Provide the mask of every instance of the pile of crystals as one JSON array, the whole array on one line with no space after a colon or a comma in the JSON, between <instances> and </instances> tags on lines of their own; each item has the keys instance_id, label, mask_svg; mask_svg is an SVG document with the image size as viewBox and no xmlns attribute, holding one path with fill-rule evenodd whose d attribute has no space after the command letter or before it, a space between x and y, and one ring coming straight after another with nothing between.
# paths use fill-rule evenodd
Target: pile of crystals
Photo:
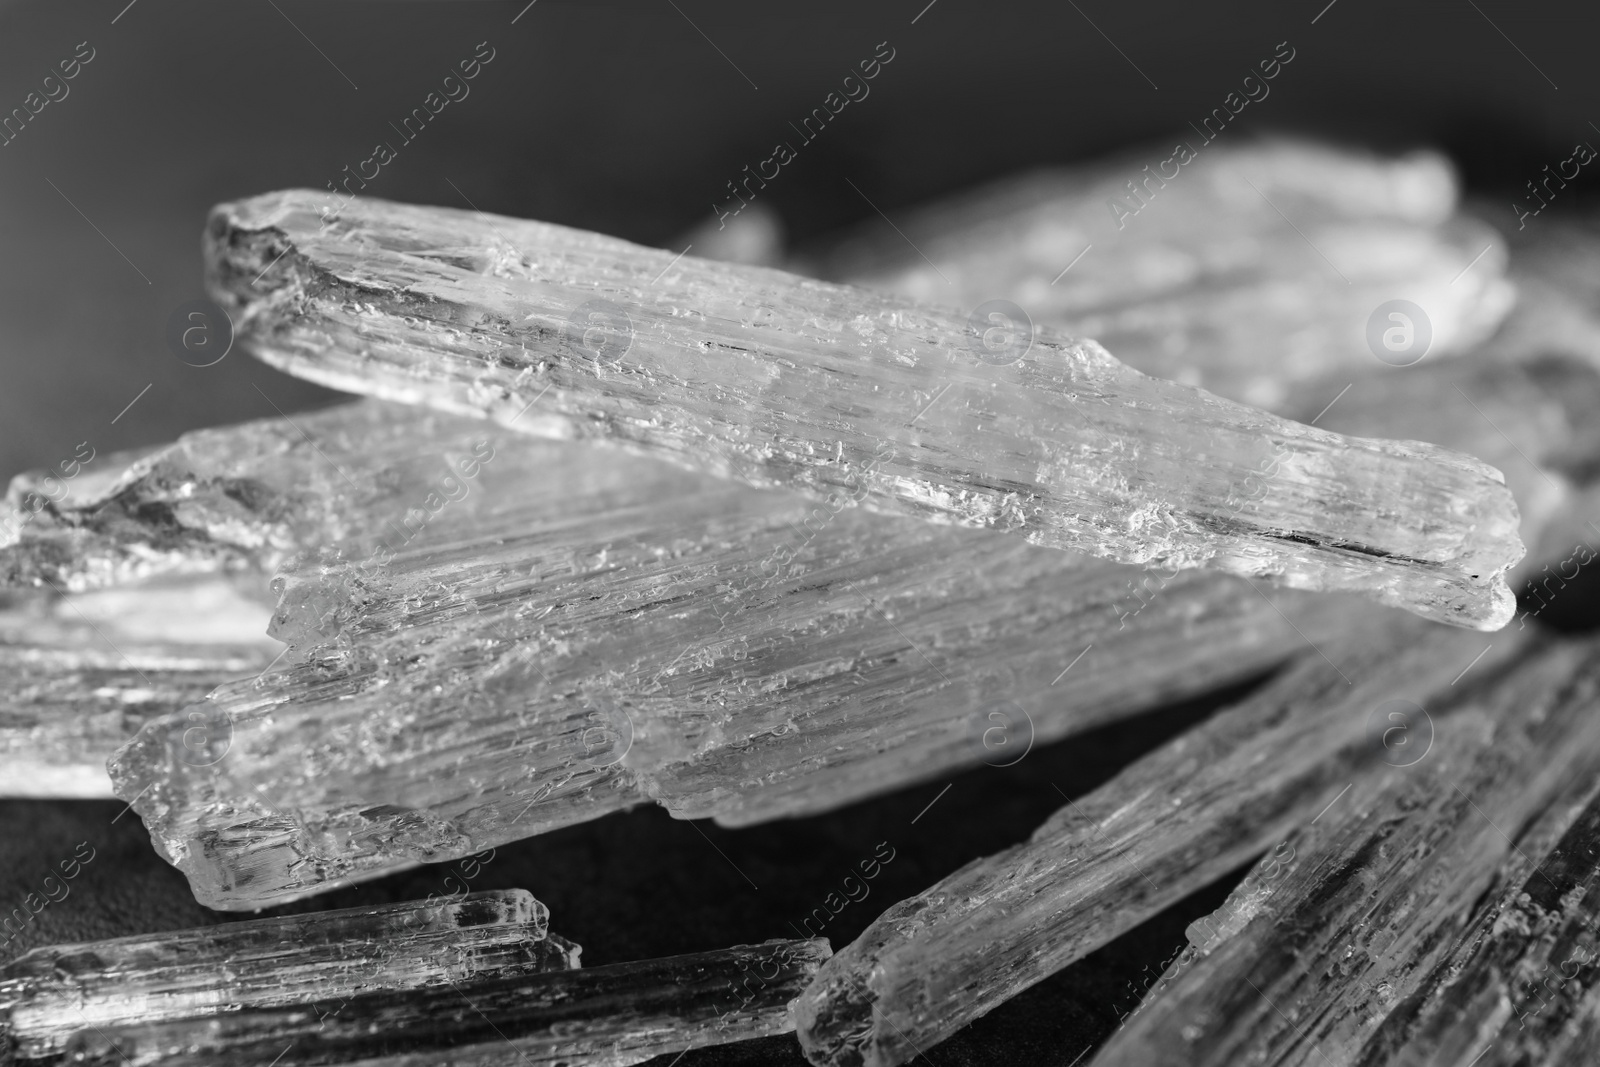
<instances>
[{"instance_id":1,"label":"pile of crystals","mask_svg":"<svg viewBox=\"0 0 1600 1067\"><path fill-rule=\"evenodd\" d=\"M1453 178L1436 156L1380 159L1293 141L1226 149L1108 231L1106 198L1127 195L1124 160L1014 180L907 220L907 236L859 233L795 262L834 281L676 255L554 225L292 191L218 207L206 231L210 287L248 350L277 368L370 398L319 412L191 433L170 446L114 458L60 500L45 473L13 481L0 654L25 683L0 699L0 766L31 795L97 795L100 762L203 904L239 911L271 906L654 801L676 816L740 825L817 812L979 764L1280 668L1272 682L1076 799L1020 847L974 864L889 911L858 940L786 987L801 1045L815 1064L899 1064L1005 1000L1269 849L1272 874L1255 873L1155 992L1179 1007L1133 1013L1103 1055L1186 1063L1204 1036L1222 1063L1249 1047L1289 1056L1266 1016L1230 1001L1182 1015L1194 978L1233 945L1278 953L1277 909L1341 906L1287 855L1393 859L1377 844L1401 818L1436 833L1461 876L1447 887L1424 855L1374 874L1400 896L1425 879L1438 895L1383 930L1386 957L1350 989L1438 989L1509 877L1508 856L1545 855L1574 826L1598 743L1580 714L1586 650L1513 627L1512 583L1541 580L1600 519L1600 388L1592 295L1553 242L1511 255L1490 228L1456 213ZM370 1005L392 1043L342 1030L297 1044L307 1063L382 1057L414 1040L398 1010ZM75 1055L181 1062L190 1029L79 1041ZM278 1053L300 1016L267 1005L214 1047ZM1423 724L1442 733L1429 779L1406 778ZM1353 1043L1380 1017L1369 1004L1349 1016ZM183 622L145 625L130 595ZM1485 837L1463 810L1529 840ZM1306 987L1302 1012L1347 994Z\"/></svg>"},{"instance_id":2,"label":"pile of crystals","mask_svg":"<svg viewBox=\"0 0 1600 1067\"><path fill-rule=\"evenodd\" d=\"M826 941L785 941L580 970L580 947L548 930L548 909L522 889L259 919L179 931L35 949L0 968L0 1061L25 1065L70 1063L129 1066L226 1063L237 1065L360 1063L394 1065L436 1062L479 1064L637 1063L663 1054L787 1032L792 1029L787 1006L829 953Z\"/></svg>"}]
</instances>

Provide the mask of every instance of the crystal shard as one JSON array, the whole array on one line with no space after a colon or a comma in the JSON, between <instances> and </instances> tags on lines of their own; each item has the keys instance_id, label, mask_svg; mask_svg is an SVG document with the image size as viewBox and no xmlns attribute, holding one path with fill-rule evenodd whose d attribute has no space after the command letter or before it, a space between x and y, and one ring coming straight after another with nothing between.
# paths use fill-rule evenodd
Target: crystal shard
<instances>
[{"instance_id":1,"label":"crystal shard","mask_svg":"<svg viewBox=\"0 0 1600 1067\"><path fill-rule=\"evenodd\" d=\"M1530 1063L1523 1055L1559 1036L1581 984L1561 989L1578 972L1547 969L1557 1005L1546 1020L1524 986L1544 986L1541 965L1567 959L1559 940L1585 937L1583 896L1596 871L1593 856L1550 856L1550 838L1572 827L1594 794L1600 763L1600 720L1592 713L1600 688L1600 644L1592 639L1536 647L1488 674L1469 699L1436 721L1428 750L1357 778L1340 803L1287 838L1269 867L1257 866L1216 916L1190 927L1199 950L1175 960L1157 990L1093 1062L1106 1065L1216 1064L1418 1063L1428 1047L1446 1062Z\"/></svg>"},{"instance_id":2,"label":"crystal shard","mask_svg":"<svg viewBox=\"0 0 1600 1067\"><path fill-rule=\"evenodd\" d=\"M1037 329L1024 350L993 350L963 314L762 269L685 258L558 226L360 199L333 213L320 194L290 190L216 208L207 232L211 292L233 315L240 340L274 365L329 385L491 418L533 435L602 439L752 485L823 496L844 485L860 485L860 504L876 511L1011 532L1046 547L1074 549L1119 562L1219 569L1301 588L1354 591L1456 625L1498 629L1515 610L1503 573L1520 557L1515 508L1497 471L1431 445L1342 438L1131 371L1095 344Z\"/></svg>"},{"instance_id":3,"label":"crystal shard","mask_svg":"<svg viewBox=\"0 0 1600 1067\"><path fill-rule=\"evenodd\" d=\"M1135 762L1101 787L1063 808L1021 845L977 861L890 909L827 964L796 1005L797 1033L809 1059L817 1065L886 1067L906 1061L1013 995L1107 942L1266 849L1329 803L1362 767L1376 763L1384 751L1368 734L1373 709L1401 694L1439 716L1457 694L1450 681L1478 656L1475 670L1491 671L1521 644L1511 632L1498 637L1486 652L1483 639L1393 615L1365 624L1307 657L1249 698Z\"/></svg>"},{"instance_id":4,"label":"crystal shard","mask_svg":"<svg viewBox=\"0 0 1600 1067\"><path fill-rule=\"evenodd\" d=\"M524 1064L619 1067L686 1050L791 1032L788 1004L829 954L826 940L780 941L616 965L489 980L471 980L406 991L358 994L337 1005L247 1009L211 1018L82 1030L68 1051L73 1062L100 1067L198 1067L226 1062L231 1067L359 1064L368 1067L515 1067Z\"/></svg>"},{"instance_id":5,"label":"crystal shard","mask_svg":"<svg viewBox=\"0 0 1600 1067\"><path fill-rule=\"evenodd\" d=\"M548 910L524 890L482 892L437 902L430 900L260 919L202 928L35 949L0 968L0 1007L6 1011L0 1029L18 1060L48 1060L66 1051L71 1035L85 1029L106 1030L316 1001L336 1001L382 990L397 991L533 973L576 965L576 945L546 946Z\"/></svg>"},{"instance_id":6,"label":"crystal shard","mask_svg":"<svg viewBox=\"0 0 1600 1067\"><path fill-rule=\"evenodd\" d=\"M394 554L381 568L337 562L285 574L273 627L304 661L220 687L207 702L209 721L226 723L231 746L223 759L196 759L185 742L191 725L174 718L150 724L110 762L114 781L203 902L221 908L258 907L413 863L443 860L656 798L677 815L743 823L825 809L945 770L1004 758L985 744L993 711L1008 716L1023 749L1264 668L1377 609L1358 601L1265 591L1223 576L1180 571L1141 587L1127 569L980 533L843 511L806 534L811 504L709 481L665 495L646 483L639 498L541 497L482 517L478 540Z\"/></svg>"}]
</instances>

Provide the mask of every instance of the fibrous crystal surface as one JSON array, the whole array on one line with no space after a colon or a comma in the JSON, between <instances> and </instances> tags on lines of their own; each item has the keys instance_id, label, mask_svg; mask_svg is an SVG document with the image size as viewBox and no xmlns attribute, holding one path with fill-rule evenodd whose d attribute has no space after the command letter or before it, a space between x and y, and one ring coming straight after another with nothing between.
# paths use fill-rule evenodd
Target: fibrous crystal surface
<instances>
[{"instance_id":1,"label":"fibrous crystal surface","mask_svg":"<svg viewBox=\"0 0 1600 1067\"><path fill-rule=\"evenodd\" d=\"M791 1032L788 1004L830 953L826 939L782 941L592 968L440 985L406 991L359 994L338 1005L250 1009L205 1019L80 1031L69 1051L74 1062L106 1067L198 1067L223 1063L238 1067L344 1064L392 1067L513 1067L534 1064L618 1067L695 1048Z\"/></svg>"},{"instance_id":2,"label":"fibrous crystal surface","mask_svg":"<svg viewBox=\"0 0 1600 1067\"><path fill-rule=\"evenodd\" d=\"M259 919L215 926L36 949L0 967L0 1037L19 1061L45 1061L65 1053L73 1033L185 1021L204 1028L203 1019L220 1014L313 1002L336 1003L363 994L441 986L576 967L578 948L564 941L548 945L548 910L523 889L477 893L459 897Z\"/></svg>"},{"instance_id":3,"label":"fibrous crystal surface","mask_svg":"<svg viewBox=\"0 0 1600 1067\"><path fill-rule=\"evenodd\" d=\"M1504 624L1515 607L1502 575L1520 556L1515 507L1493 468L1432 446L1338 437L1132 371L1093 343L1036 329L1025 352L995 351L965 314L757 268L681 258L586 232L465 212L358 199L334 213L319 193L289 191L217 208L207 233L211 289L234 317L240 340L268 362L327 384L454 411L489 415L524 433L602 439L756 486L821 495L857 483L867 509L1017 533L1033 544L1081 551L1119 562L1214 568L1304 588L1355 591L1433 618L1490 630ZM1240 501L1237 485L1266 470L1259 495Z\"/></svg>"},{"instance_id":4,"label":"fibrous crystal surface","mask_svg":"<svg viewBox=\"0 0 1600 1067\"><path fill-rule=\"evenodd\" d=\"M402 443L409 409L373 402L296 419L306 437L288 456L391 487L380 507L333 492L317 524L368 534L345 561L310 555L284 572L272 632L296 645L287 669L223 686L206 716L231 728L229 756L198 761L183 742L192 723L156 724L115 760L113 773L163 849L212 907L259 906L415 862L448 858L654 798L678 815L742 824L825 809L955 767L1008 762L1027 747L1260 670L1372 615L1358 604L1268 591L1221 575L1140 571L996 538L745 489L639 459L624 463L580 443L532 442L482 424L435 415ZM1541 489L1594 450L1594 369L1574 361L1505 365L1475 358L1437 363L1386 387L1355 390L1331 410L1368 433L1392 425L1520 463L1522 484ZM494 458L406 519L406 501L426 501L451 451L467 456L485 441ZM250 425L211 433L202 455L236 454L244 467L256 461ZM201 500L227 479L179 478ZM1431 388L1446 400L1416 404Z\"/></svg>"},{"instance_id":5,"label":"fibrous crystal surface","mask_svg":"<svg viewBox=\"0 0 1600 1067\"><path fill-rule=\"evenodd\" d=\"M392 489L367 525L334 493L317 523L368 534L346 561L308 557L282 575L273 634L296 645L285 669L222 686L201 717L227 725L232 747L224 759L196 759L183 718L154 725L113 762L117 784L203 900L215 907L262 906L414 862L446 859L654 798L678 815L740 824L825 809L955 767L1009 761L1036 744L1263 669L1372 615L1358 603L1275 593L1221 575L1140 571L996 538L749 490L646 461L624 462L578 443L528 441L480 424L435 416L405 444L395 439L408 409L371 402L296 420L308 437L291 455ZM1364 428L1395 424L1527 463L1592 451L1593 369L1567 361L1542 371L1460 359L1416 371L1458 404L1408 405L1420 388L1364 389L1346 400L1346 418ZM380 521L435 493L443 454L494 454L409 519ZM253 463L252 425L211 433L207 455L234 453ZM321 429L344 416L385 449ZM226 481L183 479L198 500ZM1542 467L1524 480L1543 487Z\"/></svg>"},{"instance_id":6,"label":"fibrous crystal surface","mask_svg":"<svg viewBox=\"0 0 1600 1067\"><path fill-rule=\"evenodd\" d=\"M968 933L938 910L983 878L1028 882L1033 870L980 864L898 910L865 978L812 1017L813 1055L892 1062L1233 865L1347 773L1371 786L1371 751L1346 723L1309 723L1289 695L1341 716L1383 683L1439 695L1445 668L1422 655L1461 652L1467 638L1351 602L1263 592L1196 565L1312 588L1353 590L1453 624L1493 625L1514 540L1483 465L1409 445L1326 439L1127 373L1090 344L1029 337L1040 346L1004 360L967 324L972 366L927 388L960 316L869 298L831 319L852 293L767 278L674 261L646 283L634 248L547 227L490 219L446 247L441 213L363 204L308 231L285 193L266 227L236 213L215 231L224 297L250 258L283 251L276 289L242 303L246 340L322 380L371 375L366 391L499 419L506 428L372 401L322 416L331 450L300 420L274 420L220 451L183 444L142 460L88 505L51 506L0 560L14 580L73 591L26 607L60 617L103 586L178 580L187 596L220 576L244 589L276 570L273 636L293 643L279 672L241 675L195 707L229 743L197 760L182 715L155 722L117 761L119 781L210 903L252 908L649 800L735 823L814 809L983 757L995 714L978 696L1005 684L1032 744L1312 649L1282 684L1087 797L1094 840L1064 879L1073 915L997 891L997 910L1035 922ZM520 1035L506 1046L441 991L354 993L343 1021L303 1004L251 1003L224 1018L113 1019L73 1039L84 1062L554 1062L627 1062L725 1037L694 1032L701 1009L655 961L585 978L538 979L548 998L531 1015L526 983L485 982L494 1017ZM1450 384L1490 429L1429 406L1417 435L1508 466L1513 454L1558 494L1589 476L1591 369L1556 360L1530 367L1433 367L1404 380ZM1416 534L1433 552L1453 530L1458 553L1400 559L1380 545L1268 528L1273 506L1295 516L1329 515L1408 535L1418 501L1365 484L1391 462L1457 478L1423 510L1481 489L1470 508ZM1454 270L1470 227L1418 225L1389 247L1355 210L1336 220L1379 277L1385 254L1449 248L1415 275ZM1580 731L1517 751L1544 789L1491 809L1515 819L1565 780L1593 741ZM1179 325L1230 356L1195 291L1113 320L1165 344ZM1453 318L1465 335L1497 316L1498 247ZM1228 521L1171 492L1196 442ZM1076 671L1068 698L1043 681L1079 642L1102 653ZM1048 418L1094 405L1128 407L1074 438ZM677 462L675 469L572 442L512 438L596 436ZM1094 515L1062 512L1061 476L1088 472ZM1386 437L1405 388L1347 421ZM1174 568L1127 601L1126 558ZM924 401L902 431L873 433L902 399ZM576 952L547 937L529 959L571 967ZM1277 299L1269 271L1233 280L1247 297ZM1100 832L1122 818L1158 840L1148 846ZM626 986L642 1014L599 1013ZM1155 417L1233 437L1164 434ZM1345 494L1323 511L1299 480ZM1263 464L1236 443L1258 436L1272 447ZM822 405L828 438L796 417ZM692 986L727 962L684 965ZM847 404L834 386L845 379L871 388ZM602 296L556 321L585 286ZM226 659L191 657L191 682ZM1487 578L1456 565L1499 560ZM1021 540L951 525L1020 530ZM1025 546L1088 548L1103 559ZM928 417L952 399L961 418ZM1337 201L1327 182L1301 192ZM1480 750L1457 738L1449 759ZM907 976L926 950L929 976ZM1118 626L1092 642L1103 614Z\"/></svg>"},{"instance_id":7,"label":"fibrous crystal surface","mask_svg":"<svg viewBox=\"0 0 1600 1067\"><path fill-rule=\"evenodd\" d=\"M1239 885L1221 910L1189 928L1194 950L1176 959L1160 983L1094 1062L1107 1065L1192 1064L1579 1063L1559 1055L1573 1038L1565 1030L1593 981L1593 905L1584 901L1596 878L1596 860L1573 850L1593 843L1595 776L1600 769L1600 723L1593 711L1600 684L1600 647L1593 639L1537 647L1494 670L1469 700L1433 724L1430 748L1355 779L1347 795L1325 815L1298 829Z\"/></svg>"},{"instance_id":8,"label":"fibrous crystal surface","mask_svg":"<svg viewBox=\"0 0 1600 1067\"><path fill-rule=\"evenodd\" d=\"M617 466L610 454L578 444L527 442L483 465L470 494L447 506L417 541L356 559L306 563L281 575L271 633L296 647L276 670L219 687L201 717L227 728L227 752L196 759L189 724L176 717L151 724L112 761L112 775L165 854L188 874L200 899L219 908L257 907L414 863L457 856L654 798L678 815L742 823L824 809L953 767L1017 759L1028 747L1277 663L1317 635L1377 610L1359 601L1277 592L1206 572L1142 572L985 534L813 504L639 461Z\"/></svg>"}]
</instances>

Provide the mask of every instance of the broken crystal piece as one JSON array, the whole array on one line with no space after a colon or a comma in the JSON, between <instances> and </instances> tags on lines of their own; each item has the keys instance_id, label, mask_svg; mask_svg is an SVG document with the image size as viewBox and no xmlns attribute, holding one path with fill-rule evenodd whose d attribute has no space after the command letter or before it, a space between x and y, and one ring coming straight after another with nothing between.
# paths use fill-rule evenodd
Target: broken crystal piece
<instances>
[{"instance_id":1,"label":"broken crystal piece","mask_svg":"<svg viewBox=\"0 0 1600 1067\"><path fill-rule=\"evenodd\" d=\"M1378 610L1356 600L1264 591L1226 577L1188 571L1138 585L1139 572L982 534L844 511L807 536L808 502L711 483L643 505L566 497L553 515L548 498L483 519L479 540L394 555L381 568L342 563L286 575L274 632L299 643L306 662L222 686L208 701L209 717L227 725L231 745L224 759L194 760L183 721L153 722L111 760L113 780L205 904L223 908L257 907L391 871L397 864L443 860L656 798L677 815L741 823L823 809L952 768L1008 760L1038 744L1258 671Z\"/></svg>"},{"instance_id":2,"label":"broken crystal piece","mask_svg":"<svg viewBox=\"0 0 1600 1067\"><path fill-rule=\"evenodd\" d=\"M658 959L503 979L452 982L408 991L358 994L341 1003L249 1009L205 1019L82 1030L72 1041L70 1057L86 1067L195 1067L223 1062L233 1067L262 1067L346 1063L391 1067L514 1067L519 1064L576 1064L618 1067L695 1048L781 1034L793 1029L787 1006L830 953L825 939L780 941Z\"/></svg>"},{"instance_id":3,"label":"broken crystal piece","mask_svg":"<svg viewBox=\"0 0 1600 1067\"><path fill-rule=\"evenodd\" d=\"M478 472L507 438L516 442L515 452L500 463L538 472L541 487L553 492L580 489L559 464L549 470L550 448L473 420L376 402L367 402L187 433L170 445L106 458L101 470L117 474L87 485L76 482L72 496L34 512L24 502L38 475L18 476L8 497L15 536L0 549L0 585L45 587L61 592L126 585L171 575L234 575L241 592L270 604L265 578L291 558L328 549L362 557L384 544L404 543L426 527L455 532L471 529L470 520L460 521L460 498L471 493ZM578 474L589 492L642 474L588 464ZM438 500L452 504L441 513Z\"/></svg>"},{"instance_id":4,"label":"broken crystal piece","mask_svg":"<svg viewBox=\"0 0 1600 1067\"><path fill-rule=\"evenodd\" d=\"M1402 1046L1413 1026L1449 1036L1450 1063L1464 1064L1483 1054L1501 1029L1515 1042L1523 1032L1512 1013L1539 1010L1516 985L1540 985L1536 965L1551 951L1558 929L1580 932L1582 915L1561 915L1580 908L1585 882L1547 860L1534 869L1530 854L1545 855L1523 830L1536 823L1541 835L1560 834L1593 796L1600 763L1600 721L1592 712L1600 687L1600 642L1589 640L1534 648L1484 675L1487 681L1429 728L1430 748L1414 754L1389 745L1392 765L1356 777L1339 803L1292 835L1243 881L1218 914L1191 927L1196 949L1175 960L1149 999L1094 1061L1097 1065L1194 1064L1418 1063ZM1424 720L1400 711L1408 741L1420 736ZM1547 1039L1563 1027L1559 1018L1540 1021ZM1592 882L1594 859L1572 856ZM1504 1048L1492 1062L1523 1062ZM1554 990L1573 975L1556 971Z\"/></svg>"},{"instance_id":5,"label":"broken crystal piece","mask_svg":"<svg viewBox=\"0 0 1600 1067\"><path fill-rule=\"evenodd\" d=\"M1145 373L1197 385L1232 399L1275 409L1290 398L1296 383L1338 373L1346 380L1381 368L1362 339L1368 318L1378 306L1400 295L1424 309L1431 338L1429 357L1458 353L1487 337L1512 304L1505 243L1490 226L1450 215L1456 203L1455 180L1443 158L1424 152L1389 160L1301 140L1272 139L1246 145L1208 147L1200 164L1162 177L1149 169L1172 152L1144 151L1092 163L1013 177L897 216L895 231L877 221L813 251L799 266L828 279L968 309L999 298L1016 303L1033 321L1098 339L1123 362Z\"/></svg>"},{"instance_id":6,"label":"broken crystal piece","mask_svg":"<svg viewBox=\"0 0 1600 1067\"><path fill-rule=\"evenodd\" d=\"M341 1000L380 990L398 991L575 967L578 948L565 941L546 947L548 909L524 890L485 891L439 902L430 900L274 917L193 929L34 949L0 968L0 1039L8 1032L13 1051L20 1060L48 1059L64 1051L73 1032L154 1024L245 1009Z\"/></svg>"},{"instance_id":7,"label":"broken crystal piece","mask_svg":"<svg viewBox=\"0 0 1600 1067\"><path fill-rule=\"evenodd\" d=\"M333 386L495 419L531 435L598 438L759 487L787 488L819 498L842 485L860 485L860 505L882 512L1007 531L1046 547L1075 549L1120 562L1218 569L1300 588L1352 591L1450 623L1494 630L1515 610L1503 573L1521 556L1514 505L1494 469L1430 445L1340 438L1130 370L1099 347L1042 330L998 357L962 314L767 270L698 260L558 226L361 199L328 216L321 194L292 190L218 207L206 233L211 290L233 317L240 340L277 367Z\"/></svg>"},{"instance_id":8,"label":"broken crystal piece","mask_svg":"<svg viewBox=\"0 0 1600 1067\"><path fill-rule=\"evenodd\" d=\"M1487 650L1482 638L1392 615L1364 623L1312 653L1253 695L1132 764L1109 782L1061 809L1024 844L982 859L889 909L827 964L796 1005L797 1033L809 1059L819 1065L886 1067L905 1062L982 1014L1257 855L1329 803L1360 768L1376 762L1384 750L1369 740L1369 717L1384 701L1403 696L1442 720L1467 687L1450 685L1466 666L1488 675L1523 643L1514 632L1498 635Z\"/></svg>"},{"instance_id":9,"label":"broken crystal piece","mask_svg":"<svg viewBox=\"0 0 1600 1067\"><path fill-rule=\"evenodd\" d=\"M95 584L95 576L121 575L144 580L137 590L115 594L118 611L97 611L79 596L49 602L52 614L72 620L88 610L96 627L133 660L132 668L109 646L99 661L78 650L93 633L82 622L53 647L40 634L36 616L18 618L15 658L41 680L0 697L10 717L0 721L9 761L41 790L65 789L30 775L45 763L73 776L76 794L103 795L102 760L140 724L126 709L181 711L227 677L254 678L276 655L263 637L249 657L216 661L214 646L161 645L162 663L141 657L151 619L207 619L218 629L219 595L185 601L179 584L156 596L147 582L162 575L251 574L331 544L366 569L380 566L394 550L459 542L492 528L521 534L548 529L577 561L588 557L603 527L572 528L577 515L637 515L683 497L708 503L705 516L674 503L653 526L673 566L649 572L686 593L723 589L730 606L742 590L769 584L786 568L792 586L811 558L862 557L861 545L896 546L902 584L915 552L954 549L1001 579L1015 558L1039 574L1059 573L1062 602L1039 610L1080 615L1083 629L1119 631L1074 678L1099 673L1077 703L1092 719L1271 665L1299 639L1275 625L1275 611L1246 588L1218 588L1203 611L1189 600L1190 579L1159 580L1096 563L1086 602L1070 596L1080 583L1067 572L1090 565L1068 554L1033 555L1005 542L987 545L970 534L852 512L834 529L831 507L811 507L771 494L740 490L745 514L770 505L765 542L750 546L742 573L719 559L715 507L727 499L728 485L642 459L620 464L579 445L523 439L477 422L369 401L346 408L195 433L135 465L108 497L81 496L73 507L47 513L9 553L15 568L59 587ZM1122 689L1116 650L1122 629L1137 625L1179 657L1145 689ZM1007 631L1025 642L1041 690L1062 671L1061 650L1041 634ZM1190 657L1182 641L1227 640L1236 624L1239 640L1263 645L1237 657ZM881 641L890 628L879 616L849 608L861 633L839 632L841 649ZM964 710L946 746L960 763L970 759ZM187 672L175 693L155 671L181 653ZM132 605L161 606L127 634L117 628ZM584 589L604 587L625 575L615 566L584 575ZM847 655L828 669L843 685L852 669ZM832 611L814 594L794 624L812 610ZM864 770L855 795L880 788ZM1159 607L1146 607L1152 585L1165 589ZM252 611L234 596L227 618ZM869 567L856 572L870 590L876 581ZM1003 656L1012 645L1002 642L983 653ZM214 580L200 583L202 592L227 586ZM343 478L371 487L357 494Z\"/></svg>"},{"instance_id":10,"label":"broken crystal piece","mask_svg":"<svg viewBox=\"0 0 1600 1067\"><path fill-rule=\"evenodd\" d=\"M951 769L1010 758L984 740L1015 744L1019 750L1259 671L1370 616L1358 603L1263 592L1220 575L1144 573L978 534L809 505L647 463L613 464L606 453L570 444L507 441L502 431L469 496L446 507L398 554L289 570L273 629L312 663L222 688L211 713L231 723L234 758L197 765L182 745L184 723L155 726L113 761L121 795L133 800L161 851L186 872L199 899L216 908L261 907L412 863L450 858L654 798L677 815L738 825L823 810ZM1470 359L1414 369L1429 387L1461 400L1409 407L1389 401L1428 393L1421 385L1351 391L1351 418L1370 407L1418 432L1537 460L1595 449L1595 370L1569 360L1547 373ZM328 446L327 459L361 477L363 457ZM589 467L614 479L603 493L584 481ZM421 499L427 486L395 482L396 495ZM1477 401L1495 420L1466 416Z\"/></svg>"}]
</instances>

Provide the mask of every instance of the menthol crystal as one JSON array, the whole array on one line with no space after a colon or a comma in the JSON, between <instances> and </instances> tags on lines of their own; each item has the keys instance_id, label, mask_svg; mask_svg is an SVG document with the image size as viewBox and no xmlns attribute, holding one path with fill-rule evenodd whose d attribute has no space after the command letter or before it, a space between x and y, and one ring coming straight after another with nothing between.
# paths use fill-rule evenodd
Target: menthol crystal
<instances>
[{"instance_id":1,"label":"menthol crystal","mask_svg":"<svg viewBox=\"0 0 1600 1067\"><path fill-rule=\"evenodd\" d=\"M522 439L492 426L432 414L403 442L411 409L373 402L297 418L310 441L284 454L393 489L382 501L333 493L307 527L358 532L345 561L307 559L284 570L272 632L297 646L273 672L223 686L202 715L230 730L226 759L188 750L192 721L154 724L112 762L119 788L207 905L256 908L421 862L442 860L654 799L677 815L740 825L829 809L895 786L1004 757L994 745L1037 745L1261 670L1383 612L1354 600L1284 593L1206 572L1144 572L994 537L761 492L579 444ZM1422 367L1394 387L1353 390L1332 412L1366 433L1390 424L1516 461L1521 485L1546 490L1528 535L1552 521L1597 441L1583 398L1597 392L1594 369L1571 361L1502 365L1474 357ZM190 449L194 457L238 455L214 474L182 478L200 515L228 472L253 470L249 442L268 428L247 424ZM434 513L417 508L479 440L491 442L494 459L454 482ZM1432 387L1455 402L1412 405ZM352 426L386 448L364 451ZM259 493L263 513L276 512L278 496ZM237 517L223 531L253 529Z\"/></svg>"},{"instance_id":2,"label":"menthol crystal","mask_svg":"<svg viewBox=\"0 0 1600 1067\"><path fill-rule=\"evenodd\" d=\"M441 543L442 524L384 554L291 567L280 576L272 632L295 647L273 671L222 685L198 711L226 746L197 752L195 723L176 716L148 724L110 763L113 780L205 904L222 908L260 907L421 862L436 862L655 799L677 815L742 823L825 810L912 780L1010 757L999 745L1022 750L1272 666L1312 641L1384 610L1358 600L1270 589L1204 571L1146 573L985 533L826 507L650 464L597 489L581 484L586 467L610 467L611 454L580 444L531 441L533 457L498 451L468 496L438 512L441 524L471 523ZM542 471L561 471L562 493Z\"/></svg>"},{"instance_id":3,"label":"menthol crystal","mask_svg":"<svg viewBox=\"0 0 1600 1067\"><path fill-rule=\"evenodd\" d=\"M1470 678L1492 678L1528 641L1513 630L1496 637L1486 655L1482 638L1391 613L1326 641L1260 690L1131 764L1106 783L1055 812L1025 843L978 860L887 910L829 961L796 1005L797 1035L811 1062L826 1067L888 1067L906 1062L1018 993L1264 852L1333 801L1344 786L1386 753L1367 733L1372 709L1400 694L1428 708L1443 730L1454 726L1462 709L1470 716L1476 689L1451 683L1476 659Z\"/></svg>"},{"instance_id":4,"label":"menthol crystal","mask_svg":"<svg viewBox=\"0 0 1600 1067\"><path fill-rule=\"evenodd\" d=\"M211 289L234 318L240 342L277 367L333 386L447 410L486 415L527 434L603 440L748 484L824 497L842 486L860 486L859 503L868 509L1017 534L1033 544L1081 551L1117 562L1218 569L1300 588L1353 591L1453 624L1495 630L1515 609L1503 574L1520 556L1516 510L1498 471L1431 445L1342 438L1130 370L1096 344L1042 330L996 355L964 314L764 269L674 256L598 235L531 222L358 198L334 215L321 194L290 190L216 208L207 235Z\"/></svg>"},{"instance_id":5,"label":"menthol crystal","mask_svg":"<svg viewBox=\"0 0 1600 1067\"><path fill-rule=\"evenodd\" d=\"M444 983L417 989L356 994L345 1001L315 1005L253 1008L209 1018L81 1030L68 1049L72 1062L103 1067L196 1067L225 1063L233 1067L260 1067L356 1063L370 1067L585 1065L619 1067L690 1049L788 1033L794 1026L787 1007L830 953L826 939L781 941L585 969Z\"/></svg>"},{"instance_id":6,"label":"menthol crystal","mask_svg":"<svg viewBox=\"0 0 1600 1067\"><path fill-rule=\"evenodd\" d=\"M0 1008L6 1009L1 1033L7 1034L18 1059L44 1059L63 1052L71 1035L85 1029L109 1029L278 1006L338 1002L361 994L439 987L576 966L578 948L566 942L547 947L548 909L524 890L486 891L458 897L258 919L214 926L35 949L0 968Z\"/></svg>"}]
</instances>

